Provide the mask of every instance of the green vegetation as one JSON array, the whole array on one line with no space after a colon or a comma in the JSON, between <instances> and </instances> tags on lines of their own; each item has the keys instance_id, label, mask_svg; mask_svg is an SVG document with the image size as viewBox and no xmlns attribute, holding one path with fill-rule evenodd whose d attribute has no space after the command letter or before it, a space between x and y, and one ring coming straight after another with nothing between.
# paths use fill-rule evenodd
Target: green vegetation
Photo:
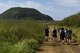
<instances>
[{"instance_id":1,"label":"green vegetation","mask_svg":"<svg viewBox=\"0 0 80 53\"><path fill-rule=\"evenodd\" d=\"M80 34L79 36L80 32L80 27L77 28L75 27L72 28L73 34L74 39L80 42Z\"/></svg>"},{"instance_id":2,"label":"green vegetation","mask_svg":"<svg viewBox=\"0 0 80 53\"><path fill-rule=\"evenodd\" d=\"M55 22L56 23L58 24L56 25L62 26L71 27L73 32L73 35L74 39L78 40L79 42L80 40L80 35L79 37L80 31L80 12L78 13L68 17L61 21Z\"/></svg>"},{"instance_id":3,"label":"green vegetation","mask_svg":"<svg viewBox=\"0 0 80 53\"><path fill-rule=\"evenodd\" d=\"M78 13L74 15L68 17L63 20L62 21L63 25L70 26L80 26L80 13Z\"/></svg>"},{"instance_id":4,"label":"green vegetation","mask_svg":"<svg viewBox=\"0 0 80 53\"><path fill-rule=\"evenodd\" d=\"M0 53L35 53L35 50L40 47L40 46L44 39L44 27L47 25L52 26L52 25L54 26L68 28L66 27L71 27L72 31L73 31L73 35L74 39L79 41L80 39L80 35L79 37L80 31L80 23L79 25L80 21L80 13L70 16L61 21L54 21L50 16L46 15L45 15L41 13L35 9L30 8L26 8L14 7L16 8L11 8L4 12L5 13L0 14L0 20L3 20L1 21L0 22Z\"/></svg>"},{"instance_id":5,"label":"green vegetation","mask_svg":"<svg viewBox=\"0 0 80 53\"><path fill-rule=\"evenodd\" d=\"M35 53L35 50L40 46L44 39L44 25L37 21L0 21L0 53Z\"/></svg>"},{"instance_id":6,"label":"green vegetation","mask_svg":"<svg viewBox=\"0 0 80 53\"><path fill-rule=\"evenodd\" d=\"M49 21L53 21L53 20L50 16L42 14L42 13L37 10L32 8L28 8L14 7L15 8L11 8L1 14L0 15L0 52L3 53L35 53L35 51L39 46L40 48L40 46L44 39L44 27L45 23Z\"/></svg>"},{"instance_id":7,"label":"green vegetation","mask_svg":"<svg viewBox=\"0 0 80 53\"><path fill-rule=\"evenodd\" d=\"M35 9L31 8L25 8L17 7L13 7L15 8L11 8L6 11L0 15L0 19L5 20L29 20L27 19L32 20L53 20L50 16L42 14L42 13Z\"/></svg>"}]
</instances>

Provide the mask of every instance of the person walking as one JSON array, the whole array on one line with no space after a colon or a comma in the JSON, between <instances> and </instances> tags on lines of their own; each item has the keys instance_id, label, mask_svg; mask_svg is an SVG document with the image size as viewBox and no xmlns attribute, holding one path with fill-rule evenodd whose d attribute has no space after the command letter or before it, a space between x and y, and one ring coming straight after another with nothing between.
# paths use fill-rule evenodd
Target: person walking
<instances>
[{"instance_id":1,"label":"person walking","mask_svg":"<svg viewBox=\"0 0 80 53\"><path fill-rule=\"evenodd\" d=\"M65 42L67 42L67 33L68 29L66 27L65 32Z\"/></svg>"},{"instance_id":2,"label":"person walking","mask_svg":"<svg viewBox=\"0 0 80 53\"><path fill-rule=\"evenodd\" d=\"M55 41L57 37L57 31L55 26L52 30L53 41L54 40Z\"/></svg>"},{"instance_id":3,"label":"person walking","mask_svg":"<svg viewBox=\"0 0 80 53\"><path fill-rule=\"evenodd\" d=\"M60 28L60 40L64 45L65 39L64 41L65 35L65 33L64 28Z\"/></svg>"},{"instance_id":4,"label":"person walking","mask_svg":"<svg viewBox=\"0 0 80 53\"><path fill-rule=\"evenodd\" d=\"M72 36L72 31L69 27L67 31L66 32L67 36L66 39L67 37L67 41L70 45L71 42Z\"/></svg>"},{"instance_id":5,"label":"person walking","mask_svg":"<svg viewBox=\"0 0 80 53\"><path fill-rule=\"evenodd\" d=\"M48 41L49 33L49 28L50 27L46 26L45 31L45 37L46 41Z\"/></svg>"}]
</instances>

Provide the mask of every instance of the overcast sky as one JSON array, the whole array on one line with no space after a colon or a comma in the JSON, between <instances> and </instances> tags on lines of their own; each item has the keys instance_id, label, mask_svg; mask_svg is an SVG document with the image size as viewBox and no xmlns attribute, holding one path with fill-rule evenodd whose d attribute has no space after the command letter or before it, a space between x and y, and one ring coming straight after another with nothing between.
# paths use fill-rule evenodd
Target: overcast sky
<instances>
[{"instance_id":1,"label":"overcast sky","mask_svg":"<svg viewBox=\"0 0 80 53\"><path fill-rule=\"evenodd\" d=\"M80 12L80 0L0 0L0 13L2 13L6 10L12 7L23 7L34 8L45 14L49 15L50 16L54 19L57 20L61 20L68 16L72 15L76 13Z\"/></svg>"}]
</instances>

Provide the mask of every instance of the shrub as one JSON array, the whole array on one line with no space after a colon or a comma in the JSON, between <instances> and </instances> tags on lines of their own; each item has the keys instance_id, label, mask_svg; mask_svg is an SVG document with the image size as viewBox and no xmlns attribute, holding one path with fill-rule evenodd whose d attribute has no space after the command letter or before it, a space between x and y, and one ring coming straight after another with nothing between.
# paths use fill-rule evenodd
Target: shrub
<instances>
[{"instance_id":1,"label":"shrub","mask_svg":"<svg viewBox=\"0 0 80 53\"><path fill-rule=\"evenodd\" d=\"M44 38L43 34L43 30L44 26L42 25L39 24L41 23L37 23L34 21L35 22L27 21L0 21L0 46L1 44L0 48L0 52L3 53L34 53L37 48L39 47L42 42L42 41Z\"/></svg>"}]
</instances>

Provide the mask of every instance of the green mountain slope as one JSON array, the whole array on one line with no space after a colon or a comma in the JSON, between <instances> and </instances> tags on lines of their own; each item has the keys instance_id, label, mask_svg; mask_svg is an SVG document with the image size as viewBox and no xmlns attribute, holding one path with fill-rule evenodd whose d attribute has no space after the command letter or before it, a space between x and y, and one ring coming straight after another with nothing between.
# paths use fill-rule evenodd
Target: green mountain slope
<instances>
[{"instance_id":1,"label":"green mountain slope","mask_svg":"<svg viewBox=\"0 0 80 53\"><path fill-rule=\"evenodd\" d=\"M15 19L20 20L18 19L22 20L23 18L23 20L27 19L40 20L53 20L50 16L42 14L42 13L35 9L31 8L25 8L17 7L13 7L15 8L11 8L4 12L0 15L0 19Z\"/></svg>"},{"instance_id":2,"label":"green mountain slope","mask_svg":"<svg viewBox=\"0 0 80 53\"><path fill-rule=\"evenodd\" d=\"M75 14L66 18L63 20L62 21L63 24L69 26L80 26L80 13L76 13L78 14Z\"/></svg>"}]
</instances>

